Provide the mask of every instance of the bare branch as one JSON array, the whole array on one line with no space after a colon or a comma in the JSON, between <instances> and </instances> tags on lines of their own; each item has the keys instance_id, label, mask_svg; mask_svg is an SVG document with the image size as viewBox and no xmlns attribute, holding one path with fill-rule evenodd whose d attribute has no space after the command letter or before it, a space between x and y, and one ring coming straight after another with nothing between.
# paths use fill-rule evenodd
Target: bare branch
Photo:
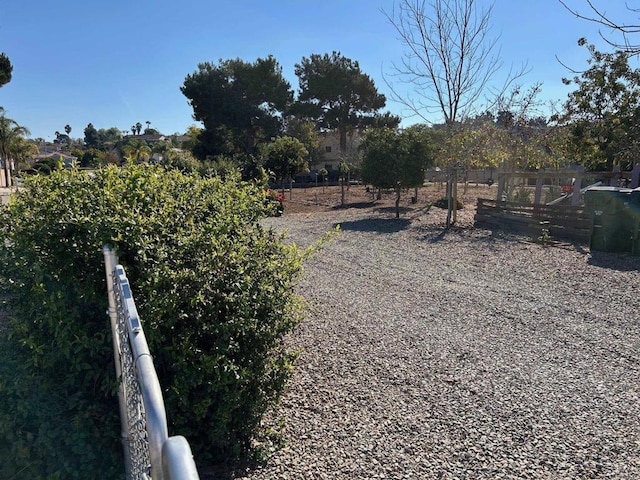
<instances>
[{"instance_id":1,"label":"bare branch","mask_svg":"<svg viewBox=\"0 0 640 480\"><path fill-rule=\"evenodd\" d=\"M564 8L577 18L593 23L601 25L609 29L613 32L617 32L622 35L622 41L620 42L611 39L600 31L599 34L605 42L615 49L624 51L632 55L636 55L640 54L640 44L631 42L629 38L630 35L640 34L640 24L628 23L621 23L614 20L610 17L602 10L595 6L592 0L585 0L592 13L591 15L583 14L576 9L569 7L565 0L558 0ZM640 14L640 8L633 8L626 4L626 7L628 11Z\"/></svg>"},{"instance_id":2,"label":"bare branch","mask_svg":"<svg viewBox=\"0 0 640 480\"><path fill-rule=\"evenodd\" d=\"M411 110L416 115L428 121L430 115L441 113L445 123L449 124L480 110L480 104L492 104L515 80L527 73L526 65L517 71L510 70L504 85L497 88L491 84L503 67L498 46L498 37L491 37L491 18L492 8L478 9L474 0L398 0L390 13L383 12L398 34L398 38L406 50L399 63L393 63L394 77L411 86L412 93L402 96L388 79L383 76L392 93L391 98Z\"/></svg>"}]
</instances>

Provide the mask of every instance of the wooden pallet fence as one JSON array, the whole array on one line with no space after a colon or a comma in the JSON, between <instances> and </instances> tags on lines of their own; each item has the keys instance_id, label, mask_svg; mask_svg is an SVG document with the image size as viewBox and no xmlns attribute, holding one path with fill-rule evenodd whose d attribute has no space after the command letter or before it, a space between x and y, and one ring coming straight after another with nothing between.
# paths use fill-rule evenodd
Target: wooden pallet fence
<instances>
[{"instance_id":1,"label":"wooden pallet fence","mask_svg":"<svg viewBox=\"0 0 640 480\"><path fill-rule=\"evenodd\" d=\"M475 219L475 225L491 228L509 230L521 234L537 236L541 235L543 229L547 229L553 238L583 242L588 243L590 237L591 221L590 213L583 207L577 206L530 204L525 204L478 198Z\"/></svg>"}]
</instances>

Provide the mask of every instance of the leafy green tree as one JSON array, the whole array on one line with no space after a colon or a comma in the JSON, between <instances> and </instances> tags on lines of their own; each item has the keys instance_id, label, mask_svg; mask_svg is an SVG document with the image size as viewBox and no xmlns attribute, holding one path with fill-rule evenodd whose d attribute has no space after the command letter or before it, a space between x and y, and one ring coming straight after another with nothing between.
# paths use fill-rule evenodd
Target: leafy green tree
<instances>
[{"instance_id":1,"label":"leafy green tree","mask_svg":"<svg viewBox=\"0 0 640 480\"><path fill-rule=\"evenodd\" d=\"M298 77L300 90L297 103L293 110L297 115L316 121L321 128L337 129L340 137L340 149L343 156L347 150L347 135L365 124L367 119L371 119L386 103L386 97L377 91L374 81L366 74L361 71L359 63L348 58L335 51L330 55L312 54L309 58L303 57L301 63L295 65L295 72Z\"/></svg>"},{"instance_id":2,"label":"leafy green tree","mask_svg":"<svg viewBox=\"0 0 640 480\"><path fill-rule=\"evenodd\" d=\"M97 129L90 122L84 130L84 143L86 147L98 149L102 147L99 135Z\"/></svg>"},{"instance_id":3,"label":"leafy green tree","mask_svg":"<svg viewBox=\"0 0 640 480\"><path fill-rule=\"evenodd\" d=\"M115 147L122 139L122 134L120 130L116 127L111 127L107 129L99 129L98 134L102 143L104 148Z\"/></svg>"},{"instance_id":4,"label":"leafy green tree","mask_svg":"<svg viewBox=\"0 0 640 480\"><path fill-rule=\"evenodd\" d=\"M0 114L0 158L1 166L4 172L4 186L12 186L12 178L14 158L14 150L16 143L22 138L30 134L27 128L20 125L14 120L7 117L3 114Z\"/></svg>"},{"instance_id":5,"label":"leafy green tree","mask_svg":"<svg viewBox=\"0 0 640 480\"><path fill-rule=\"evenodd\" d=\"M80 166L86 168L95 168L104 165L105 161L104 157L105 157L104 153L100 150L93 148L82 151L81 155L77 155L80 160Z\"/></svg>"},{"instance_id":6,"label":"leafy green tree","mask_svg":"<svg viewBox=\"0 0 640 480\"><path fill-rule=\"evenodd\" d=\"M367 127L380 128L389 128L394 129L398 128L401 122L401 118L400 117L389 112L385 112L381 114L376 114L371 117L367 117L365 124Z\"/></svg>"},{"instance_id":7,"label":"leafy green tree","mask_svg":"<svg viewBox=\"0 0 640 480\"><path fill-rule=\"evenodd\" d=\"M307 162L308 152L304 145L297 139L292 137L284 136L276 139L265 147L265 155L264 166L275 175L276 179L281 180L283 189L284 189L284 179L292 180L293 176L305 170L308 166Z\"/></svg>"},{"instance_id":8,"label":"leafy green tree","mask_svg":"<svg viewBox=\"0 0 640 480\"><path fill-rule=\"evenodd\" d=\"M66 134L69 136L72 130L72 128L68 123L64 128Z\"/></svg>"},{"instance_id":9,"label":"leafy green tree","mask_svg":"<svg viewBox=\"0 0 640 480\"><path fill-rule=\"evenodd\" d=\"M429 139L421 128L410 128L401 132L387 128L369 130L364 139L362 147L364 151L362 166L362 178L364 182L378 188L393 188L395 193L396 219L400 216L399 206L402 189L422 186L424 181L425 169L432 161L432 147Z\"/></svg>"},{"instance_id":10,"label":"leafy green tree","mask_svg":"<svg viewBox=\"0 0 640 480\"><path fill-rule=\"evenodd\" d=\"M580 39L579 45L586 47L590 53L589 68L570 79L563 80L567 84L574 84L577 89L568 95L563 113L555 118L562 125L566 126L571 134L570 150L576 159L581 159L586 170L610 170L615 165L619 165L623 169L630 169L640 154L640 124L637 119L640 108L640 69L634 69L629 64L629 54L622 51L611 53L601 53L584 39Z\"/></svg>"},{"instance_id":11,"label":"leafy green tree","mask_svg":"<svg viewBox=\"0 0 640 480\"><path fill-rule=\"evenodd\" d=\"M12 77L13 67L7 55L3 52L4 53L0 53L0 87L10 82Z\"/></svg>"},{"instance_id":12,"label":"leafy green tree","mask_svg":"<svg viewBox=\"0 0 640 480\"><path fill-rule=\"evenodd\" d=\"M205 128L198 137L201 147L193 151L201 158L211 155L241 153L252 155L257 152L257 147L280 135L283 129L282 117L292 100L292 92L282 73L282 69L274 57L270 56L264 59L259 57L254 63L248 63L239 59L220 61L217 65L207 62L198 64L198 70L186 77L181 90L193 108L195 120L203 122Z\"/></svg>"},{"instance_id":13,"label":"leafy green tree","mask_svg":"<svg viewBox=\"0 0 640 480\"><path fill-rule=\"evenodd\" d=\"M287 119L286 134L297 139L305 146L309 154L309 164L312 165L319 163L322 158L323 152L320 151L320 142L317 128L314 122L294 117Z\"/></svg>"}]
</instances>

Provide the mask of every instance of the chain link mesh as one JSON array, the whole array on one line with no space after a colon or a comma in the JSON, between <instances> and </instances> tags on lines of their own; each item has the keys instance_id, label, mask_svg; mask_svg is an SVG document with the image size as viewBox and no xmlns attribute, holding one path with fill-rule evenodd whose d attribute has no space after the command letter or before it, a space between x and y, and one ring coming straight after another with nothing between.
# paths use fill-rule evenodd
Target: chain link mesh
<instances>
[{"instance_id":1,"label":"chain link mesh","mask_svg":"<svg viewBox=\"0 0 640 480\"><path fill-rule=\"evenodd\" d=\"M112 276L113 281L117 315L117 331L120 342L120 359L122 374L122 380L126 402L128 428L129 432L128 445L131 463L131 475L133 479L147 479L150 473L151 464L145 412L143 399L138 380L136 376L133 354L129 341L129 334L127 326L129 322L128 314L125 307L122 286L115 271Z\"/></svg>"}]
</instances>

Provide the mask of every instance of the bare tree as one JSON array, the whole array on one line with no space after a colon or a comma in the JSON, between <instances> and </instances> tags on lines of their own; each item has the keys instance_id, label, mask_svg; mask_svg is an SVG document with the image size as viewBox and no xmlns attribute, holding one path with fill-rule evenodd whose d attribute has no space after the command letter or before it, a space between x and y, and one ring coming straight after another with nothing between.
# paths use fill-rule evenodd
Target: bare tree
<instances>
[{"instance_id":1,"label":"bare tree","mask_svg":"<svg viewBox=\"0 0 640 480\"><path fill-rule=\"evenodd\" d=\"M502 95L513 81L526 73L526 64L516 73L511 68L499 87L494 87L492 81L503 66L497 42L499 37L491 37L491 20L492 6L485 9L477 7L477 0L397 0L391 13L383 12L398 34L400 40L406 49L401 62L393 64L394 76L413 86L411 94L402 95L388 82L394 100L404 105L425 121L430 122L429 114L442 113L445 124L453 124L460 118L490 107L498 97Z\"/></svg>"},{"instance_id":2,"label":"bare tree","mask_svg":"<svg viewBox=\"0 0 640 480\"><path fill-rule=\"evenodd\" d=\"M631 42L628 36L633 35L640 34L640 24L629 23L625 23L614 20L603 10L595 5L592 0L585 0L591 12L590 14L582 14L577 9L569 7L564 0L558 1L572 14L578 18L584 20L601 25L609 29L612 35L621 34L621 41L616 41L611 38L606 36L600 31L600 35L604 41L617 50L621 50L633 55L640 55L640 44ZM640 8L633 8L626 5L628 11L640 17Z\"/></svg>"}]
</instances>

